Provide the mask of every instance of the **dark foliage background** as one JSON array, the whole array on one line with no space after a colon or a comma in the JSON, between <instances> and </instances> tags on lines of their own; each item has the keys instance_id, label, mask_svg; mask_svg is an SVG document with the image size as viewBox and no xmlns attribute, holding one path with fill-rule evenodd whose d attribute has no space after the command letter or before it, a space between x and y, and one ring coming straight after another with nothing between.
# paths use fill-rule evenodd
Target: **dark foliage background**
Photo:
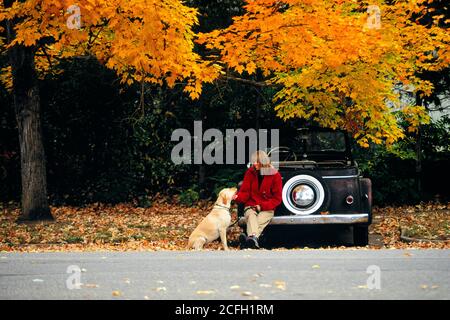
<instances>
[{"instance_id":1,"label":"dark foliage background","mask_svg":"<svg viewBox=\"0 0 450 320\"><path fill-rule=\"evenodd\" d=\"M245 165L174 165L170 159L171 150L175 143L171 142L172 131L177 128L186 128L192 132L194 120L203 120L203 129L217 128L223 131L227 128L283 128L297 125L293 122L284 123L275 116L271 99L274 91L267 87L259 87L225 79L206 87L198 101L190 101L179 86L171 89L145 86L144 102L140 98L140 86L121 86L115 74L92 59L81 58L61 62L62 73L44 78L40 85L43 114L44 139L47 161L49 195L54 204L80 204L94 202L114 203L134 200L141 206L149 206L153 196L159 193L176 197L181 203L190 204L201 198L211 197L222 187L235 184L241 180L245 169ZM389 151L383 146L372 146L368 149L361 149L354 143L354 153L363 174L372 179L375 203L379 205L406 203L416 203L422 200L448 199L450 190L446 184L450 179L450 120L448 116L421 128L420 135L413 134ZM20 164L17 132L11 98L6 89L0 85L0 201L17 201L20 197ZM205 31L229 25L232 16L242 12L242 0L218 0L212 1L190 0L190 4L201 9L200 30ZM435 83L436 93L425 104L433 102L435 107L445 109L440 103L440 96L449 94L449 70L437 73L428 73L421 76ZM4 57L0 57L0 69L5 65ZM256 74L251 80L261 80Z\"/></svg>"}]
</instances>

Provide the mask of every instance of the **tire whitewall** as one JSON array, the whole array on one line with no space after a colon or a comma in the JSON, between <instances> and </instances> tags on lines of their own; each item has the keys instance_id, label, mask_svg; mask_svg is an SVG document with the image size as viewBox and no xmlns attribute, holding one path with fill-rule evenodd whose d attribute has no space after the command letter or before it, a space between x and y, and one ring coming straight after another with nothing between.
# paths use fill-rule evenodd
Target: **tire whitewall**
<instances>
[{"instance_id":1,"label":"tire whitewall","mask_svg":"<svg viewBox=\"0 0 450 320\"><path fill-rule=\"evenodd\" d=\"M318 211L323 206L326 197L326 193L323 184L317 179L311 175L301 174L302 175L297 175L291 178L284 184L282 192L282 197L284 206L292 213L298 215L309 215L313 213ZM314 190L315 194L315 199L311 206L301 208L294 203L292 196L292 192L294 188L302 184L306 185Z\"/></svg>"}]
</instances>

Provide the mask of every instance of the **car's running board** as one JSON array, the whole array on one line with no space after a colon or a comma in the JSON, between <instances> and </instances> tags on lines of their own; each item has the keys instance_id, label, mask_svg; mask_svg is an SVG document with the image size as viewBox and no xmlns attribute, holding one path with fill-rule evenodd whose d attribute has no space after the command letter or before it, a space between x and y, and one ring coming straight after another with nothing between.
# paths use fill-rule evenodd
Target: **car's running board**
<instances>
[{"instance_id":1,"label":"car's running board","mask_svg":"<svg viewBox=\"0 0 450 320\"><path fill-rule=\"evenodd\" d=\"M277 216L273 217L269 225L302 225L325 224L343 224L366 223L369 221L369 214L365 213L361 214L340 214L318 215L307 215ZM239 221L239 226L245 226L246 222L244 217L241 217Z\"/></svg>"}]
</instances>

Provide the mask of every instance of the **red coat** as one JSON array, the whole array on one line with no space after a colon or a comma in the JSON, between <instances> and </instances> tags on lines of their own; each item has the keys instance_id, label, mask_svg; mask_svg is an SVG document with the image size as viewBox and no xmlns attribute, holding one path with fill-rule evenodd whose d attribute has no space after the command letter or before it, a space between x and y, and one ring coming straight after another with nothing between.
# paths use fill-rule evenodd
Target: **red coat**
<instances>
[{"instance_id":1,"label":"red coat","mask_svg":"<svg viewBox=\"0 0 450 320\"><path fill-rule=\"evenodd\" d=\"M260 205L262 211L273 210L282 202L282 181L280 173L276 169L272 170L271 175L264 175L260 186L258 189L258 174L254 167L250 167L246 172L244 178L243 183L238 192L235 201L242 203L246 206L253 206Z\"/></svg>"}]
</instances>

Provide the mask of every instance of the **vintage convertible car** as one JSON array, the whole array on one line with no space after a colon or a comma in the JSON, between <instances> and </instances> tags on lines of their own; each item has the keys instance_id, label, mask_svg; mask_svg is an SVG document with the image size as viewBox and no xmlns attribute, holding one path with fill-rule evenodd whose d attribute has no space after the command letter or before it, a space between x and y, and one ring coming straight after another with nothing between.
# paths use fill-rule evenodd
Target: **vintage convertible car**
<instances>
[{"instance_id":1,"label":"vintage convertible car","mask_svg":"<svg viewBox=\"0 0 450 320\"><path fill-rule=\"evenodd\" d=\"M286 146L269 149L268 153L272 159L276 158L280 161L272 162L278 168L283 180L282 203L275 212L275 216L270 223L271 228L284 225L315 225L344 224L353 226L353 237L355 245L364 246L368 244L368 227L372 220L371 206L372 202L371 183L370 179L361 177L357 164L352 157L349 139L345 132L325 129L316 129L307 128L298 129ZM238 211L240 227L245 227L245 220L242 206Z\"/></svg>"}]
</instances>

